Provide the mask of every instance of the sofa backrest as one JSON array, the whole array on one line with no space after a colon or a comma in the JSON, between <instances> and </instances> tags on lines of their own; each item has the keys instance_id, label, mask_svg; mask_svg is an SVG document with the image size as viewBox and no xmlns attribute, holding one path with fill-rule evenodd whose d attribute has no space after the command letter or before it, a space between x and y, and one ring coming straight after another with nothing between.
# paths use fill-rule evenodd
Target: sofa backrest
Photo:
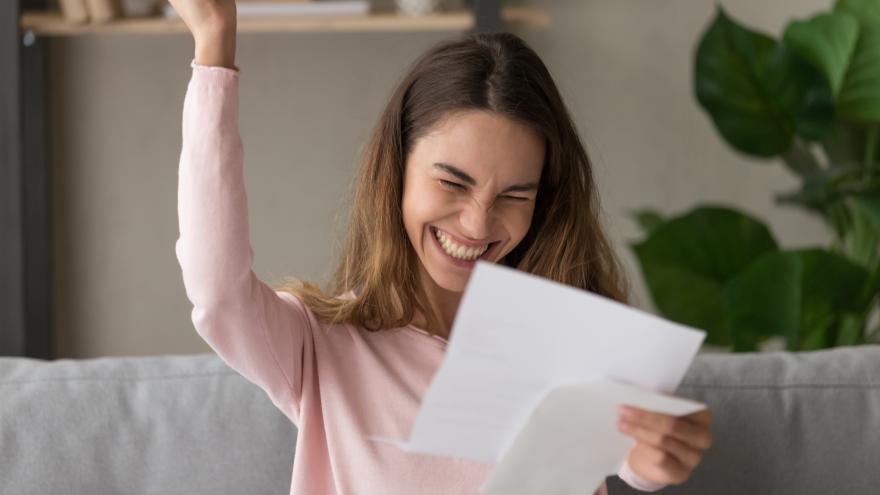
<instances>
[{"instance_id":1,"label":"sofa backrest","mask_svg":"<svg viewBox=\"0 0 880 495\"><path fill-rule=\"evenodd\" d=\"M48 361L0 357L0 494L37 495L62 493L164 495L283 494L289 490L296 435L295 427L273 406L264 393L228 368L214 354ZM699 354L676 394L708 403L713 413L713 445L688 482L662 490L657 494L880 494L880 346L864 346L803 353ZM608 478L610 495L638 493L613 476Z\"/></svg>"},{"instance_id":2,"label":"sofa backrest","mask_svg":"<svg viewBox=\"0 0 880 495\"><path fill-rule=\"evenodd\" d=\"M200 495L286 494L289 490L296 435L296 429L271 403L263 391L247 382L211 353L203 355L44 361L18 358L0 358L0 493L20 495L74 494L105 495Z\"/></svg>"}]
</instances>

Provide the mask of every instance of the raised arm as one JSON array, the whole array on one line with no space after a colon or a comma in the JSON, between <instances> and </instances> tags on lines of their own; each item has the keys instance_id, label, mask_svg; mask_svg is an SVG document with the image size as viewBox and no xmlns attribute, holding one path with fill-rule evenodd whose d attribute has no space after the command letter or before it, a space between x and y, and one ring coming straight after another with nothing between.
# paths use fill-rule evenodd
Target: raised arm
<instances>
[{"instance_id":1,"label":"raised arm","mask_svg":"<svg viewBox=\"0 0 880 495\"><path fill-rule=\"evenodd\" d=\"M184 99L178 195L179 235L175 248L188 298L193 304L192 320L197 331L228 365L265 390L272 400L294 423L298 423L303 364L311 355L312 341L308 313L296 297L278 294L258 279L252 271L253 253L250 245L247 206L243 176L243 149L238 126L238 91L239 73L234 64L234 3L230 0L170 0L193 32L196 48L192 76Z\"/></svg>"}]
</instances>

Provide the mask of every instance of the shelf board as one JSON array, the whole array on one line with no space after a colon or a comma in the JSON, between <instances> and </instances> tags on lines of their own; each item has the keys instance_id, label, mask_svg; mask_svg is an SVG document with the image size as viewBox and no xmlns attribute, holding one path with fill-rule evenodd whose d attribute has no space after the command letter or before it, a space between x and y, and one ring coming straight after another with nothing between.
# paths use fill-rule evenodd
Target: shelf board
<instances>
[{"instance_id":1,"label":"shelf board","mask_svg":"<svg viewBox=\"0 0 880 495\"><path fill-rule=\"evenodd\" d=\"M279 16L262 18L242 17L238 19L238 33L281 32L393 32L416 31L465 31L473 28L475 24L473 13L468 9L414 17L405 16L393 12L354 16ZM30 31L37 35L50 36L63 36L97 34L164 34L187 33L187 29L181 20L161 17L118 19L102 24L72 24L66 21L59 12L39 11L24 11L21 17L21 27L23 31ZM545 11L532 7L504 7L501 13L503 22L510 27L544 28L550 24L551 18Z\"/></svg>"}]
</instances>

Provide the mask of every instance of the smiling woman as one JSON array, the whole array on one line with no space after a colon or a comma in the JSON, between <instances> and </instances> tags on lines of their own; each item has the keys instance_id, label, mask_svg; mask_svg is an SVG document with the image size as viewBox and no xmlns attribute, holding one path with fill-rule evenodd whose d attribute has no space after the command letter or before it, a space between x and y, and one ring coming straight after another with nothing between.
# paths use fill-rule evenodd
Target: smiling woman
<instances>
[{"instance_id":1,"label":"smiling woman","mask_svg":"<svg viewBox=\"0 0 880 495\"><path fill-rule=\"evenodd\" d=\"M295 294L321 318L330 323L352 323L374 331L412 324L446 338L475 258L500 263L624 302L627 288L598 218L598 202L589 159L551 76L539 57L514 34L501 33L492 35L475 35L439 44L416 61L394 91L365 151L357 183L345 249L328 291L294 280L278 288Z\"/></svg>"},{"instance_id":2,"label":"smiling woman","mask_svg":"<svg viewBox=\"0 0 880 495\"><path fill-rule=\"evenodd\" d=\"M618 265L600 225L598 203L589 160L546 66L519 37L504 33L471 35L439 44L418 59L394 91L366 147L356 184L346 243L332 284L326 290L296 281L274 289L254 275L243 174L243 144L238 129L238 87L240 73L234 63L235 4L230 0L171 0L195 36L196 54L184 104L178 192L180 235L176 247L196 330L230 366L266 392L275 404L299 428L290 493L327 494L476 494L492 466L472 460L411 454L375 438L407 439L427 388L444 357L450 327L476 259L499 263L625 302L626 296ZM639 413L628 427L640 446L621 467L618 475L634 488L653 490L688 477L709 436L705 417L683 425L671 418Z\"/></svg>"}]
</instances>

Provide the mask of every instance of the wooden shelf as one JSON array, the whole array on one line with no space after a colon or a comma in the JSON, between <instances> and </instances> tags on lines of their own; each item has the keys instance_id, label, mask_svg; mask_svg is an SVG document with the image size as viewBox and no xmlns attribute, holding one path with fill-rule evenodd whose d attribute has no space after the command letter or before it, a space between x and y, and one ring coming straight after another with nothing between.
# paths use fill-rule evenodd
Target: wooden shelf
<instances>
[{"instance_id":1,"label":"wooden shelf","mask_svg":"<svg viewBox=\"0 0 880 495\"><path fill-rule=\"evenodd\" d=\"M238 33L279 32L394 32L417 31L465 31L473 28L475 23L473 14L469 9L416 17L409 17L394 13L379 13L357 16L302 16L255 18L238 18ZM187 33L187 29L180 19L169 19L161 17L120 19L103 24L73 24L66 22L59 12L25 11L22 15L20 24L23 31L30 31L37 35L50 36L63 36L97 34L164 34ZM551 23L550 15L540 9L529 7L504 7L501 12L502 20L511 27L544 28Z\"/></svg>"}]
</instances>

